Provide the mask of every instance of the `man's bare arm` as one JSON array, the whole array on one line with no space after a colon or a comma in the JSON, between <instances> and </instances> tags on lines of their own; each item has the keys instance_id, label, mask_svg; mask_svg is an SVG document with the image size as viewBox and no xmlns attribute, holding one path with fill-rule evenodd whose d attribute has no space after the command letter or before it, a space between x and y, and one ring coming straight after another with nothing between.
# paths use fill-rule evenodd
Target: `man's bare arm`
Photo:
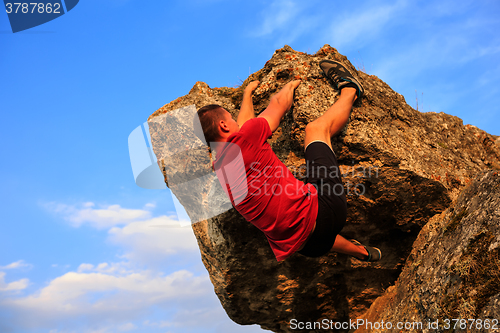
<instances>
[{"instance_id":1,"label":"man's bare arm","mask_svg":"<svg viewBox=\"0 0 500 333\"><path fill-rule=\"evenodd\" d=\"M260 82L258 81L251 81L247 86L244 91L243 96L243 100L241 106L240 111L237 118L237 124L241 127L246 121L250 119L255 118L255 112L254 112L252 96L254 90L256 89Z\"/></svg>"},{"instance_id":2,"label":"man's bare arm","mask_svg":"<svg viewBox=\"0 0 500 333\"><path fill-rule=\"evenodd\" d=\"M265 118L268 122L272 132L274 132L279 126L281 119L287 111L291 108L293 101L293 96L295 90L301 82L300 80L295 80L288 83L276 94L272 97L269 106L258 116Z\"/></svg>"}]
</instances>

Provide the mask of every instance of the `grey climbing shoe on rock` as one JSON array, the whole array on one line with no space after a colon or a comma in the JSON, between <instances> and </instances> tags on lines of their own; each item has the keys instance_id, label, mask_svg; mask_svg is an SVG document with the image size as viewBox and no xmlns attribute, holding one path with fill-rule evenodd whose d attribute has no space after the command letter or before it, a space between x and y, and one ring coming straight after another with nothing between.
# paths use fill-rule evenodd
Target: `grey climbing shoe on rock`
<instances>
[{"instance_id":1,"label":"grey climbing shoe on rock","mask_svg":"<svg viewBox=\"0 0 500 333\"><path fill-rule=\"evenodd\" d=\"M363 246L366 250L368 253L368 257L364 259L360 259L355 257L353 257L361 261L368 262L373 262L381 260L382 255L380 249L379 249L375 247L365 246L363 245L359 242L353 239L349 240L354 244L359 246Z\"/></svg>"},{"instance_id":2,"label":"grey climbing shoe on rock","mask_svg":"<svg viewBox=\"0 0 500 333\"><path fill-rule=\"evenodd\" d=\"M336 88L340 90L344 87L348 86L357 88L357 97L358 101L364 94L364 90L362 86L358 80L339 62L331 60L323 60L319 62L319 65L327 79L329 79Z\"/></svg>"}]
</instances>

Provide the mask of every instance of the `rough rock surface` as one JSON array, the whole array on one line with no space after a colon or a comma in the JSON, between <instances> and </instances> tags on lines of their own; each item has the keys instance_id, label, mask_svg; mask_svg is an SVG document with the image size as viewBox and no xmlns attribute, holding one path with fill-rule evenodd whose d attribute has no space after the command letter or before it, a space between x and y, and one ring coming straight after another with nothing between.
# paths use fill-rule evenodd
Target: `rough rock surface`
<instances>
[{"instance_id":1,"label":"rough rock surface","mask_svg":"<svg viewBox=\"0 0 500 333\"><path fill-rule=\"evenodd\" d=\"M500 327L500 176L498 171L485 171L479 175L460 195L456 201L442 213L431 218L422 230L414 244L413 249L395 286L390 287L383 296L376 300L366 315L360 318L372 324L365 323L356 332L376 332L401 331L396 329L388 330L387 322L395 326L397 322L408 323L405 332L445 332L447 328L456 328L455 332L478 332L497 331ZM384 321L386 329L371 329L373 324L380 325ZM480 319L481 321L456 322L452 319ZM409 323L422 323L421 330L416 326L411 327ZM485 326L489 321L490 329Z\"/></svg>"},{"instance_id":2,"label":"rough rock surface","mask_svg":"<svg viewBox=\"0 0 500 333\"><path fill-rule=\"evenodd\" d=\"M276 51L264 68L253 74L238 88L211 88L205 83L197 82L188 94L178 98L158 110L149 118L153 147L167 184L185 207L191 204L183 192L170 185L180 162L166 154L162 140L169 140L168 131L183 129L168 128L155 121L167 112L193 104L198 108L211 103L220 104L236 117L242 98L243 89L250 81L259 79L261 83L254 94L255 111L260 114L268 104L271 96L292 79L301 79L302 83L296 90L293 107L283 118L281 125L269 141L276 154L300 180L304 175L298 171L304 164L303 143L305 126L318 117L338 98L338 94L321 75L318 63L322 58L341 61L358 76L365 89L365 97L354 106L347 132L333 139L333 144L344 175L343 179L348 195L348 223L341 234L380 247L385 258L377 264L361 263L346 256L333 253L318 259L305 258L297 254L278 264L263 234L245 220L233 209L218 216L193 225L203 260L222 305L232 320L241 324L259 324L262 328L280 332L290 332L290 320L314 321L326 318L337 321L345 321L362 315L369 307L398 277L420 230L432 216L445 210L479 171L500 167L500 151L494 137L473 126L463 124L459 118L442 113L421 113L408 106L403 97L375 76L356 71L350 62L333 48L326 45L313 55L297 52L287 46ZM193 153L182 160L183 170L190 164L189 180L210 170L210 159ZM202 202L213 190L208 181L207 188L198 195Z\"/></svg>"}]
</instances>

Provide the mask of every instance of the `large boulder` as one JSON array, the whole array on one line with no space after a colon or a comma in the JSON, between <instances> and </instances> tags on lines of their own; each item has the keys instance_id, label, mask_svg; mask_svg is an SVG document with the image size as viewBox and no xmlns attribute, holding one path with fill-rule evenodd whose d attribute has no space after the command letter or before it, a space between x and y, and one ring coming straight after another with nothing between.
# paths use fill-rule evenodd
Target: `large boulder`
<instances>
[{"instance_id":1,"label":"large boulder","mask_svg":"<svg viewBox=\"0 0 500 333\"><path fill-rule=\"evenodd\" d=\"M172 154L165 143L171 140L170 147L183 144L170 133L176 132L186 139L191 120L179 119L165 126L163 117L174 110L192 105L198 108L208 104L220 104L236 118L242 99L243 89L251 80L261 80L254 94L255 109L258 114L265 109L272 95L293 79L303 80L296 91L292 108L284 117L280 126L269 141L275 153L298 179L303 179L304 154L303 150L304 130L307 124L320 116L337 100L339 95L321 74L318 64L323 58L341 61L357 76L365 89L365 97L354 106L347 130L332 140L340 164L348 200L348 223L341 234L378 247L383 251L383 260L374 264L362 263L343 255L333 253L318 259L307 258L297 254L281 262L277 262L263 234L228 206L221 214L192 224L203 262L208 271L216 293L230 318L240 324L259 324L262 328L278 332L301 331L290 328L290 321L312 322L327 318L334 321L348 321L365 313L370 306L399 276L419 232L431 217L445 210L477 173L483 170L500 167L500 151L494 137L473 126L463 124L459 118L442 113L420 113L405 103L405 99L377 77L356 70L349 61L332 47L326 45L313 55L294 51L288 45L276 51L262 69L252 75L238 88L211 88L205 83L197 82L189 93L165 105L150 116L149 123L153 147L167 184L187 210L194 211L194 205L203 205L208 210L227 204L221 197L211 170L210 156L204 148L197 148L183 154ZM208 174L202 186L190 191L177 184L200 177ZM192 213L197 222L202 215Z\"/></svg>"},{"instance_id":2,"label":"large boulder","mask_svg":"<svg viewBox=\"0 0 500 333\"><path fill-rule=\"evenodd\" d=\"M424 331L443 332L449 331L460 332L486 332L498 330L500 326L500 177L499 171L486 171L479 174L475 180L465 189L451 206L442 213L431 218L421 231L414 245L405 267L396 284L387 290L356 323L360 325L356 332L397 332L402 330L396 327L400 322L405 332L420 332Z\"/></svg>"}]
</instances>

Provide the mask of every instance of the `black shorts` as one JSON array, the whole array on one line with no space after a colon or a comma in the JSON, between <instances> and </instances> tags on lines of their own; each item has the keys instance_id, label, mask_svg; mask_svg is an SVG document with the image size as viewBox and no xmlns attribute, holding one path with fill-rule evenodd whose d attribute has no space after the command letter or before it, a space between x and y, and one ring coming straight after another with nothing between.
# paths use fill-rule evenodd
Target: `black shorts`
<instances>
[{"instance_id":1,"label":"black shorts","mask_svg":"<svg viewBox=\"0 0 500 333\"><path fill-rule=\"evenodd\" d=\"M318 191L318 212L315 230L309 237L303 249L297 252L309 257L319 257L329 252L334 244L336 237L345 225L347 214L347 205L345 193L341 177L341 172L335 155L331 148L325 143L320 141L313 141L306 147L305 156L307 174L305 183L310 183L315 186Z\"/></svg>"}]
</instances>

